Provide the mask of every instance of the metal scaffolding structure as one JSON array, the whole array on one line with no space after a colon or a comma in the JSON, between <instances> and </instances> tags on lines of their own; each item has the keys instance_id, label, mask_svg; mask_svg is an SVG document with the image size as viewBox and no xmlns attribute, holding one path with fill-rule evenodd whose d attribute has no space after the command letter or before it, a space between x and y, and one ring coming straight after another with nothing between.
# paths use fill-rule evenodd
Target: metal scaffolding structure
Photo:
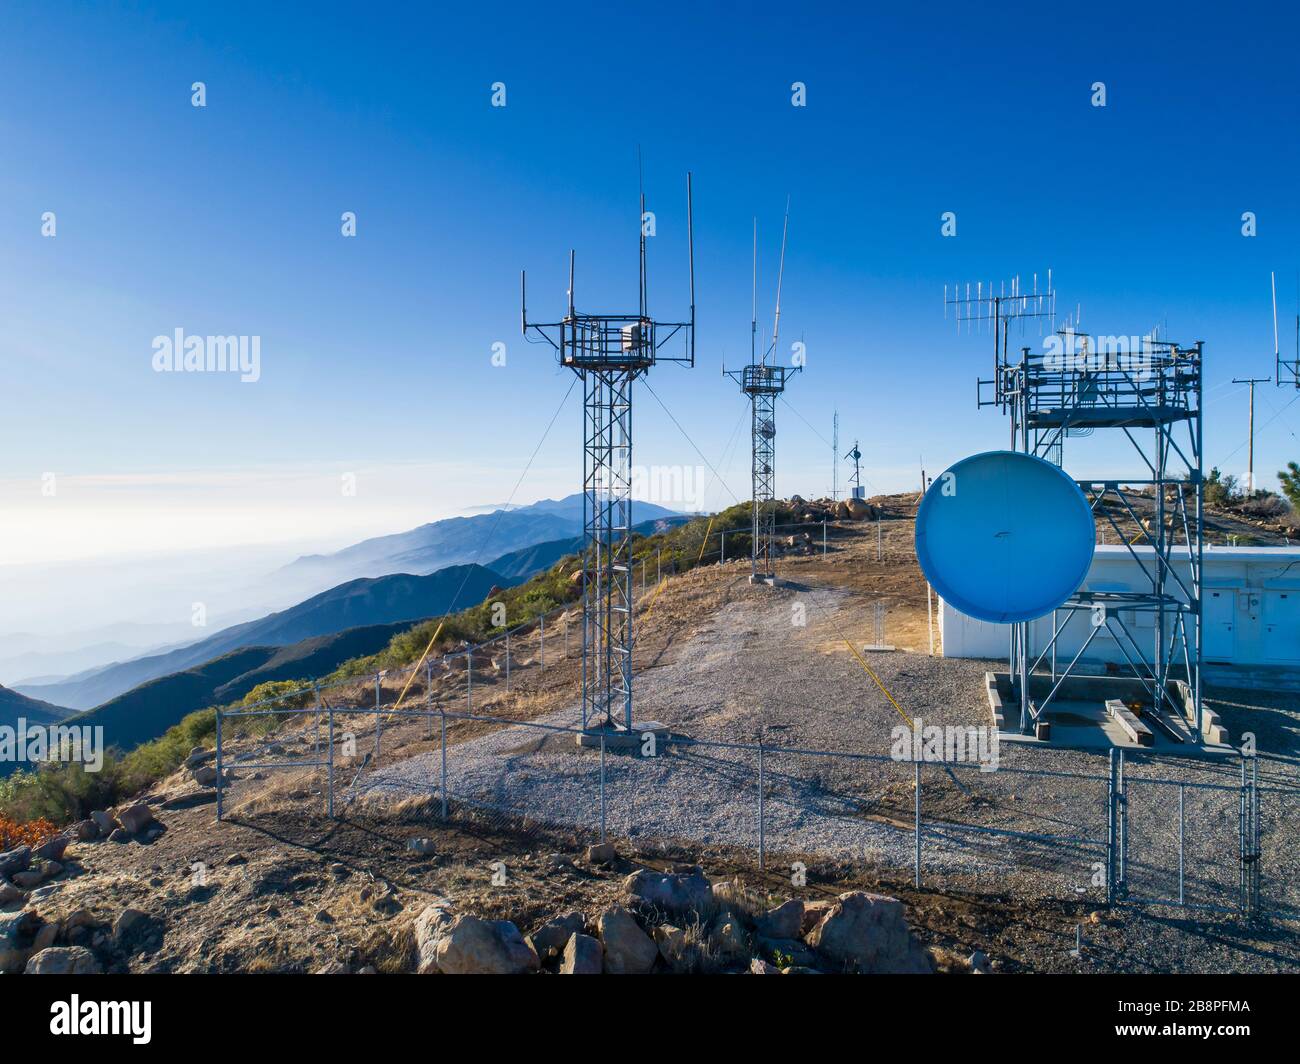
<instances>
[{"instance_id":1,"label":"metal scaffolding structure","mask_svg":"<svg viewBox=\"0 0 1300 1064\"><path fill-rule=\"evenodd\" d=\"M751 581L771 582L775 580L775 508L776 401L785 389L788 378L802 367L788 367L772 362L779 337L783 272L789 214L788 205L783 229L772 340L760 358L758 353L756 299L757 281L757 224L754 225L753 296L751 323L751 362L741 370L729 371L723 366L723 375L732 379L751 400L751 460L752 513Z\"/></svg>"},{"instance_id":2,"label":"metal scaffolding structure","mask_svg":"<svg viewBox=\"0 0 1300 1064\"><path fill-rule=\"evenodd\" d=\"M570 251L568 311L559 323L529 322L526 307L526 275L521 274L522 329L526 339L531 331L554 348L560 363L581 377L584 389L583 438L584 533L586 544L582 596L582 729L633 729L632 432L632 384L658 362L695 363L695 314L691 174L687 174L687 239L690 285L690 313L687 321L665 322L650 318L647 306L645 196L640 197L639 308L636 314L587 314L576 311L574 291L575 255Z\"/></svg>"},{"instance_id":3,"label":"metal scaffolding structure","mask_svg":"<svg viewBox=\"0 0 1300 1064\"><path fill-rule=\"evenodd\" d=\"M1132 445L1142 469L1135 477L1077 481L1095 513L1104 516L1142 575L1140 589L1127 591L1093 589L1078 592L1053 614L1053 634L1035 658L1027 624L1012 625L1010 665L1024 732L1037 720L1098 635L1108 634L1132 675L1142 681L1157 719L1185 720L1184 707L1171 691L1181 679L1194 712L1192 742L1201 742L1203 507L1202 425L1202 343L1187 347L1145 336L1133 352L1099 351L1087 333L1059 332L1061 353L1035 354L1023 347L1017 364L1003 358L993 379L980 381L980 406L999 406L1011 419L1013 449L1060 463L1066 436L1107 430ZM1092 628L1070 664L1059 670L1055 650L1061 634L1079 612ZM1028 695L1030 674L1048 661L1053 684L1047 696L1036 705ZM1184 740L1182 727L1168 726L1167 734Z\"/></svg>"},{"instance_id":4,"label":"metal scaffolding structure","mask_svg":"<svg viewBox=\"0 0 1300 1064\"><path fill-rule=\"evenodd\" d=\"M1202 343L1187 347L1154 338L1094 337L1071 328L1055 332L1055 297L1049 269L1043 291L1035 273L1031 289L1024 291L1018 278L994 291L992 284L945 292L945 308L953 306L958 329L972 322L992 330L995 356L993 378L977 381L977 405L999 407L1010 419L1011 448L1064 466L1064 440L1108 430L1109 438L1126 440L1137 456L1135 477L1077 481L1095 513L1105 517L1143 576L1137 591L1080 591L1053 614L1051 640L1034 656L1029 622L1011 625L1009 663L1022 732L1031 729L1096 637L1106 632L1131 673L1142 682L1158 720L1169 710L1181 721L1185 713L1170 691L1174 681L1183 682L1193 709L1193 743L1202 739L1202 598L1203 528ZM1052 336L1041 355L1022 347L1018 363L1007 352L1015 318L1051 321ZM1056 645L1072 619L1081 612L1092 628L1066 669L1058 668ZM1045 665L1052 681L1047 697L1035 705L1030 694L1030 676ZM1132 522L1136 535L1121 528L1116 513ZM1166 727L1168 735L1184 740L1181 727ZM1139 639L1134 630L1150 625L1151 634Z\"/></svg>"}]
</instances>

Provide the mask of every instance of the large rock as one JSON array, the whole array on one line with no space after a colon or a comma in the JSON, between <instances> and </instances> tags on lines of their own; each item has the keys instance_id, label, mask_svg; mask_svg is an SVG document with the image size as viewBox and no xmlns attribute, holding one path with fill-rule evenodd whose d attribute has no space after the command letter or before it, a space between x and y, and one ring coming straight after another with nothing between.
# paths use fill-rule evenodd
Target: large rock
<instances>
[{"instance_id":1,"label":"large rock","mask_svg":"<svg viewBox=\"0 0 1300 1064\"><path fill-rule=\"evenodd\" d=\"M544 959L553 954L558 954L565 949L572 935L583 932L586 924L586 915L580 912L573 911L546 922L529 935L527 940L540 958Z\"/></svg>"},{"instance_id":2,"label":"large rock","mask_svg":"<svg viewBox=\"0 0 1300 1064\"><path fill-rule=\"evenodd\" d=\"M22 971L27 955L27 944L32 936L39 928L39 919L33 911L26 910L13 913L0 913L0 972L9 973Z\"/></svg>"},{"instance_id":3,"label":"large rock","mask_svg":"<svg viewBox=\"0 0 1300 1064\"><path fill-rule=\"evenodd\" d=\"M40 859L58 862L62 860L68 846L72 840L69 835L60 835L48 840L35 849L33 856Z\"/></svg>"},{"instance_id":4,"label":"large rock","mask_svg":"<svg viewBox=\"0 0 1300 1064\"><path fill-rule=\"evenodd\" d=\"M213 785L217 782L218 776L217 768L213 765L206 764L202 764L195 767L191 770L191 775L195 783L201 787L208 787Z\"/></svg>"},{"instance_id":5,"label":"large rock","mask_svg":"<svg viewBox=\"0 0 1300 1064\"><path fill-rule=\"evenodd\" d=\"M804 913L804 902L799 899L792 899L772 909L756 920L756 933L765 938L783 940L799 938L803 932L802 924Z\"/></svg>"},{"instance_id":6,"label":"large rock","mask_svg":"<svg viewBox=\"0 0 1300 1064\"><path fill-rule=\"evenodd\" d=\"M100 833L98 825L92 820L88 818L74 824L70 830L75 837L81 841L92 841L98 838Z\"/></svg>"},{"instance_id":7,"label":"large rock","mask_svg":"<svg viewBox=\"0 0 1300 1064\"><path fill-rule=\"evenodd\" d=\"M425 908L416 919L414 929L419 957L417 971L421 974L430 974L438 972L436 952L440 934L454 919L449 900L439 898Z\"/></svg>"},{"instance_id":8,"label":"large rock","mask_svg":"<svg viewBox=\"0 0 1300 1064\"><path fill-rule=\"evenodd\" d=\"M682 928L665 924L656 926L653 930L653 936L661 956L671 967L675 967L684 959L687 949L686 933Z\"/></svg>"},{"instance_id":9,"label":"large rock","mask_svg":"<svg viewBox=\"0 0 1300 1064\"><path fill-rule=\"evenodd\" d=\"M598 921L599 936L604 948L604 970L612 974L644 974L649 972L654 964L659 952L655 943L640 927L630 913L620 907L613 907L602 914Z\"/></svg>"},{"instance_id":10,"label":"large rock","mask_svg":"<svg viewBox=\"0 0 1300 1064\"><path fill-rule=\"evenodd\" d=\"M90 817L99 829L100 834L106 836L113 832L118 826L116 818L109 812L101 810L91 811Z\"/></svg>"},{"instance_id":11,"label":"large rock","mask_svg":"<svg viewBox=\"0 0 1300 1064\"><path fill-rule=\"evenodd\" d=\"M599 940L582 933L573 933L568 941L564 949L560 970L560 974L601 974L603 965L603 948Z\"/></svg>"},{"instance_id":12,"label":"large rock","mask_svg":"<svg viewBox=\"0 0 1300 1064\"><path fill-rule=\"evenodd\" d=\"M629 901L673 913L692 911L699 913L704 912L712 899L712 888L710 882L698 867L684 873L665 873L643 868L627 877L624 883L624 892Z\"/></svg>"},{"instance_id":13,"label":"large rock","mask_svg":"<svg viewBox=\"0 0 1300 1064\"><path fill-rule=\"evenodd\" d=\"M536 952L526 943L515 925L508 921L488 921L469 914L452 915L448 904L440 901L426 908L417 920L415 928L420 959L419 971L423 973L440 972L444 974L518 974L537 970L539 963Z\"/></svg>"},{"instance_id":14,"label":"large rock","mask_svg":"<svg viewBox=\"0 0 1300 1064\"><path fill-rule=\"evenodd\" d=\"M30 865L32 854L31 846L23 845L0 854L0 877L10 877L16 873L26 870Z\"/></svg>"},{"instance_id":15,"label":"large rock","mask_svg":"<svg viewBox=\"0 0 1300 1064\"><path fill-rule=\"evenodd\" d=\"M122 810L118 815L118 819L124 829L133 834L138 834L154 822L154 816L148 806L142 803L137 803Z\"/></svg>"},{"instance_id":16,"label":"large rock","mask_svg":"<svg viewBox=\"0 0 1300 1064\"><path fill-rule=\"evenodd\" d=\"M895 899L866 892L856 891L840 895L837 902L807 936L807 943L838 969L874 974L928 973L933 970L928 953L915 942L906 923L902 904Z\"/></svg>"},{"instance_id":17,"label":"large rock","mask_svg":"<svg viewBox=\"0 0 1300 1064\"><path fill-rule=\"evenodd\" d=\"M100 964L92 952L84 947L74 946L46 948L36 953L29 959L25 968L25 974L80 975L99 974L103 971Z\"/></svg>"},{"instance_id":18,"label":"large rock","mask_svg":"<svg viewBox=\"0 0 1300 1064\"><path fill-rule=\"evenodd\" d=\"M25 893L22 889L5 880L0 879L0 906L6 906L15 902L24 897Z\"/></svg>"}]
</instances>

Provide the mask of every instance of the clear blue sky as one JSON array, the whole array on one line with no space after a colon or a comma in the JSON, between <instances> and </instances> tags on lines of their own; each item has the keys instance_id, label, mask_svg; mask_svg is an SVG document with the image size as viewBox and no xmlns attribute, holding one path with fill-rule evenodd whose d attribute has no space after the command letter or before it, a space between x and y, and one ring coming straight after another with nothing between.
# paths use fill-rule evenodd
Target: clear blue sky
<instances>
[{"instance_id":1,"label":"clear blue sky","mask_svg":"<svg viewBox=\"0 0 1300 1064\"><path fill-rule=\"evenodd\" d=\"M761 5L690 3L619 14L611 5L271 5L6 4L0 16L0 353L6 369L0 476L10 520L9 561L72 554L79 536L107 549L275 538L347 539L505 498L570 382L548 354L518 337L518 270L529 268L531 312L556 318L564 306L566 251L577 248L579 305L587 311L635 307L637 146L660 233L649 242L651 311L667 317L685 311L684 171L694 171L700 365L656 369L650 383L716 464L745 406L718 369L748 356L751 218L760 218L760 314L769 323L780 217L788 193L792 200L782 331L807 340L808 366L788 398L827 438L838 405L843 447L859 437L873 489L910 489L922 456L931 470L1006 440L1004 419L974 406L975 376L988 371L988 339L957 335L941 310L943 284L1053 270L1063 307L1082 304L1085 329L1140 334L1161 322L1175 340L1207 342L1207 463L1244 471L1246 397L1228 379L1273 372L1268 271L1278 271L1284 348L1293 341L1299 229L1295 12L1238 4L1212 17L1183 5L953 6ZM263 339L260 381L152 372L152 338L180 327L192 334L257 334ZM830 486L829 450L800 419L783 411L778 490L818 495ZM581 475L576 391L517 500L576 491ZM1300 454L1300 402L1261 388L1257 453L1261 478ZM697 465L695 453L644 389L636 419L638 463ZM743 431L723 475L738 496L749 492ZM44 472L61 477L59 526L39 495ZM339 500L341 473L359 473L358 498ZM957 212L958 237L940 237L941 212ZM357 212L358 237L340 236L341 212ZM1260 235L1242 238L1240 215L1256 211ZM191 107L191 82L206 82L207 108ZM1092 82L1106 82L1108 107L1090 106ZM58 236L41 237L43 211L57 212ZM807 83L807 107L790 106L793 81ZM495 81L507 85L507 107L489 106ZM507 367L489 363L495 341L507 343Z\"/></svg>"}]
</instances>

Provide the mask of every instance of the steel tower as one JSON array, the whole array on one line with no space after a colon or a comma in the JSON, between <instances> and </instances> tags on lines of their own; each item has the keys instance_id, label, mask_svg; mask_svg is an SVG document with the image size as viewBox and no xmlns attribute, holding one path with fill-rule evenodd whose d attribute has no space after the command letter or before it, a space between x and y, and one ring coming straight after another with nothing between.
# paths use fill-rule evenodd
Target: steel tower
<instances>
[{"instance_id":1,"label":"steel tower","mask_svg":"<svg viewBox=\"0 0 1300 1064\"><path fill-rule=\"evenodd\" d=\"M639 250L639 311L635 314L586 314L576 310L574 292L575 253L570 252L568 310L562 321L550 323L529 322L526 307L526 275L521 273L522 329L526 339L532 331L553 347L561 365L572 369L582 380L584 392L583 433L584 532L586 543L582 598L582 728L631 730L633 722L633 648L632 509L632 384L658 362L695 363L695 316L691 174L687 174L687 241L691 311L687 321L663 322L651 318L647 310L645 197L642 193Z\"/></svg>"},{"instance_id":2,"label":"steel tower","mask_svg":"<svg viewBox=\"0 0 1300 1064\"><path fill-rule=\"evenodd\" d=\"M777 399L786 387L787 379L802 368L775 364L771 361L778 343L784 259L788 226L788 204L783 230L772 340L760 358L758 354L756 305L757 269L757 227L754 223L753 296L751 323L751 363L737 371L728 371L723 366L723 374L737 383L751 401L751 447L752 525L751 582L773 583L775 579L775 449L776 431L775 408Z\"/></svg>"}]
</instances>

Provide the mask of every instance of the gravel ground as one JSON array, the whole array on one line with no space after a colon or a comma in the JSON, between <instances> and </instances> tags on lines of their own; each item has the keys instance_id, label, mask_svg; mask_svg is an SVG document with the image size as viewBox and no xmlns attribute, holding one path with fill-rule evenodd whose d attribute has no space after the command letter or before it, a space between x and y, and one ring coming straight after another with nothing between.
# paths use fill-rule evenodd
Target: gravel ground
<instances>
[{"instance_id":1,"label":"gravel ground","mask_svg":"<svg viewBox=\"0 0 1300 1064\"><path fill-rule=\"evenodd\" d=\"M675 735L700 743L763 743L768 748L831 750L886 758L899 714L847 651L840 635L871 629L859 594L811 583L773 589L749 587L732 573L731 597L700 628L636 675L638 715L667 724ZM996 890L1103 901L1105 888L1095 877L1107 836L1105 757L1077 752L1028 750L1003 743L998 772L958 771L961 788L940 767L923 766L923 873L931 882L950 877ZM771 751L764 756L764 840L770 862L823 864L850 859L893 868L910 867L914 856L912 764ZM1189 904L1235 906L1238 895L1238 767L1162 759L1154 764L1130 764L1128 887L1135 897L1174 898L1178 891L1178 787L1155 779L1185 782L1185 893ZM759 838L757 755L752 751L673 742L652 758L610 753L606 759L605 817L609 832L635 840L660 839L757 850ZM447 748L449 798L544 823L600 828L600 753L576 747L572 736L513 723ZM872 655L868 661L902 708L928 724L985 724L983 673L998 663L950 660L899 652ZM1265 902L1299 909L1295 821L1300 799L1265 792L1261 801ZM436 789L440 764L437 751L366 772L357 783L357 794L398 799ZM574 706L534 719L533 724L576 728L578 707ZM1266 763L1260 777L1296 784L1295 763ZM1048 841L1024 838L1024 833L1050 835Z\"/></svg>"}]
</instances>

